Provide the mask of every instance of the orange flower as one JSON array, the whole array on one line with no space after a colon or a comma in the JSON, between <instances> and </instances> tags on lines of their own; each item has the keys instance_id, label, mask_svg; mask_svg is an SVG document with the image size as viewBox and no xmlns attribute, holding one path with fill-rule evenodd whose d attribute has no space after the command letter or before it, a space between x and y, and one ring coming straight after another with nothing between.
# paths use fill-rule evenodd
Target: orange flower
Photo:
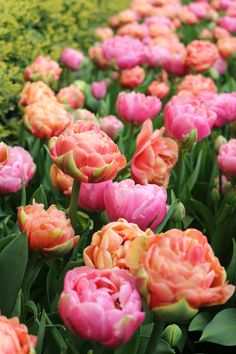
<instances>
[{"instance_id":1,"label":"orange flower","mask_svg":"<svg viewBox=\"0 0 236 354\"><path fill-rule=\"evenodd\" d=\"M63 192L66 196L70 196L71 195L73 180L73 178L69 176L64 173L58 168L56 164L52 164L50 170L50 176L54 187Z\"/></svg>"},{"instance_id":2,"label":"orange flower","mask_svg":"<svg viewBox=\"0 0 236 354\"><path fill-rule=\"evenodd\" d=\"M215 45L208 41L194 40L187 46L186 51L187 49L186 56L186 65L190 67L195 71L198 72L202 72L206 71L212 67L218 58L219 55L217 49Z\"/></svg>"},{"instance_id":3,"label":"orange flower","mask_svg":"<svg viewBox=\"0 0 236 354\"><path fill-rule=\"evenodd\" d=\"M178 85L177 89L177 93L180 94L186 95L187 94L196 96L203 92L210 92L215 93L217 92L217 88L214 82L211 78L205 77L203 75L199 74L197 75L186 75L182 82Z\"/></svg>"},{"instance_id":4,"label":"orange flower","mask_svg":"<svg viewBox=\"0 0 236 354\"><path fill-rule=\"evenodd\" d=\"M59 103L55 100L49 99L43 99L32 104L26 107L24 111L24 115L23 120L24 124L29 131L34 135L41 139L49 139L53 136L56 136L63 132L68 125L72 123L72 118L70 114L66 111L63 105Z\"/></svg>"},{"instance_id":5,"label":"orange flower","mask_svg":"<svg viewBox=\"0 0 236 354\"><path fill-rule=\"evenodd\" d=\"M22 206L18 208L18 224L21 232L26 231L27 239L28 237L29 248L34 251L39 251L43 254L49 256L60 256L69 252L79 241L79 236L75 236L70 220L66 218L65 212L57 209L55 205L51 205L46 211L43 204L34 203L33 205Z\"/></svg>"},{"instance_id":6,"label":"orange flower","mask_svg":"<svg viewBox=\"0 0 236 354\"><path fill-rule=\"evenodd\" d=\"M131 174L136 183L144 184L153 183L162 186L167 186L169 181L170 171L177 161L178 157L178 145L172 138L163 137L164 128L153 131L152 122L148 120L143 123L142 129L137 139L137 149L131 161Z\"/></svg>"},{"instance_id":7,"label":"orange flower","mask_svg":"<svg viewBox=\"0 0 236 354\"><path fill-rule=\"evenodd\" d=\"M185 231L173 229L164 233L148 238L137 238L131 243L126 255L126 261L132 273L136 275L139 289L147 301L148 307L168 321L176 321L188 320L197 313L199 307L223 304L234 294L235 286L226 284L226 272L215 255L205 236L199 231L195 229L188 229Z\"/></svg>"},{"instance_id":8,"label":"orange flower","mask_svg":"<svg viewBox=\"0 0 236 354\"><path fill-rule=\"evenodd\" d=\"M34 103L39 101L43 99L51 99L55 98L55 95L48 85L41 81L38 81L33 83L29 82L26 83L22 92L21 93L21 98L19 102L19 105L26 106Z\"/></svg>"},{"instance_id":9,"label":"orange flower","mask_svg":"<svg viewBox=\"0 0 236 354\"><path fill-rule=\"evenodd\" d=\"M34 349L36 347L37 337L32 335L29 335L27 327L23 324L20 324L19 319L15 317L9 319L4 316L0 316L0 353L3 354L9 353L12 354L31 354L36 353Z\"/></svg>"},{"instance_id":10,"label":"orange flower","mask_svg":"<svg viewBox=\"0 0 236 354\"><path fill-rule=\"evenodd\" d=\"M93 268L102 269L110 269L116 267L128 269L126 264L125 259L126 252L129 246L131 241L140 236L147 237L154 234L152 232L149 228L144 232L135 224L127 222L125 219L118 219L118 221L110 223L106 225L99 231L93 234L92 240L90 246L84 249L83 256L85 265Z\"/></svg>"},{"instance_id":11,"label":"orange flower","mask_svg":"<svg viewBox=\"0 0 236 354\"><path fill-rule=\"evenodd\" d=\"M224 58L228 58L234 54L236 53L236 37L223 37L218 40L217 45L219 52Z\"/></svg>"},{"instance_id":12,"label":"orange flower","mask_svg":"<svg viewBox=\"0 0 236 354\"><path fill-rule=\"evenodd\" d=\"M158 97L160 99L165 99L168 95L170 90L170 86L168 82L160 82L156 80L156 81L151 82L148 87L147 91L148 95L150 95Z\"/></svg>"},{"instance_id":13,"label":"orange flower","mask_svg":"<svg viewBox=\"0 0 236 354\"><path fill-rule=\"evenodd\" d=\"M125 87L126 88L134 89L134 88L142 83L145 77L145 71L142 67L138 66L135 67L131 69L126 69L121 71L121 77L120 82L121 86Z\"/></svg>"},{"instance_id":14,"label":"orange flower","mask_svg":"<svg viewBox=\"0 0 236 354\"><path fill-rule=\"evenodd\" d=\"M9 158L9 152L8 148L6 144L2 142L0 142L0 168L1 170L1 166L5 165L7 162Z\"/></svg>"}]
</instances>

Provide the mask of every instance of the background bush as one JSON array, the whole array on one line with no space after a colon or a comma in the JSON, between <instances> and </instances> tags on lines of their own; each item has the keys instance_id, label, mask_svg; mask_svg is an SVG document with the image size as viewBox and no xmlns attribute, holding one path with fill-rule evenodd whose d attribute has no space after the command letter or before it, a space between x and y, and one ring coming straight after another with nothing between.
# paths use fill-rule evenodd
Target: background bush
<instances>
[{"instance_id":1,"label":"background bush","mask_svg":"<svg viewBox=\"0 0 236 354\"><path fill-rule=\"evenodd\" d=\"M0 54L0 139L14 134L17 129L17 122L19 122L19 113L17 109L17 104L23 83L23 72L26 66L32 62L36 56L40 54L45 55L49 54L53 59L58 60L62 47L69 46L81 49L85 52L94 41L94 29L101 25L106 25L108 17L125 8L129 2L128 0L111 1L107 0L6 0L0 0L0 45L1 49Z\"/></svg>"}]
</instances>

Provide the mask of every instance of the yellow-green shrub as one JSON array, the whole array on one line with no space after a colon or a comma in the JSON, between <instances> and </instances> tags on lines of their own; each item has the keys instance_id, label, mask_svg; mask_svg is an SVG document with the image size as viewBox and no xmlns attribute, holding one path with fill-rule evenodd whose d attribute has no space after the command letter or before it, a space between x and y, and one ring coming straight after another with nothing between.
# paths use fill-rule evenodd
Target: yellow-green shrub
<instances>
[{"instance_id":1,"label":"yellow-green shrub","mask_svg":"<svg viewBox=\"0 0 236 354\"><path fill-rule=\"evenodd\" d=\"M0 0L0 79L0 122L4 125L10 117L14 116L14 112L23 82L23 78L22 74L26 66L33 61L36 56L40 54L44 55L48 54L57 60L61 50L64 46L69 46L86 50L94 41L93 33L95 28L101 25L105 25L109 16L125 8L128 4L130 0L121 0L117 1L105 0L17 0ZM0 125L0 137L3 130Z\"/></svg>"}]
</instances>

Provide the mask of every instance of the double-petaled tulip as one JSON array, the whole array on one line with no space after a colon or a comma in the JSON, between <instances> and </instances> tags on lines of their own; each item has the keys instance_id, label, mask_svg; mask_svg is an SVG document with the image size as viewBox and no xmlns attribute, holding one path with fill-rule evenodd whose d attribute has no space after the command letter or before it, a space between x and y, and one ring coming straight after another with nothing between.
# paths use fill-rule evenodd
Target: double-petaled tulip
<instances>
[{"instance_id":1,"label":"double-petaled tulip","mask_svg":"<svg viewBox=\"0 0 236 354\"><path fill-rule=\"evenodd\" d=\"M107 83L104 81L100 81L102 82L93 82L91 86L92 94L95 98L99 100L104 98L106 96L107 92Z\"/></svg>"},{"instance_id":2,"label":"double-petaled tulip","mask_svg":"<svg viewBox=\"0 0 236 354\"><path fill-rule=\"evenodd\" d=\"M70 108L76 109L81 108L84 104L85 99L83 93L77 88L73 85L70 85L70 86L62 88L58 93L57 96L58 103L59 102L69 107Z\"/></svg>"},{"instance_id":3,"label":"double-petaled tulip","mask_svg":"<svg viewBox=\"0 0 236 354\"><path fill-rule=\"evenodd\" d=\"M164 82L154 81L150 83L147 90L148 95L155 96L160 99L162 100L166 98L168 95L170 91L170 85L166 82Z\"/></svg>"},{"instance_id":4,"label":"double-petaled tulip","mask_svg":"<svg viewBox=\"0 0 236 354\"><path fill-rule=\"evenodd\" d=\"M146 60L145 48L142 42L138 39L127 36L115 36L106 40L102 44L102 48L105 59L109 62L115 61L115 64L121 69L130 69L138 65L144 64Z\"/></svg>"},{"instance_id":5,"label":"double-petaled tulip","mask_svg":"<svg viewBox=\"0 0 236 354\"><path fill-rule=\"evenodd\" d=\"M36 354L35 347L36 347L37 337L32 335L28 335L28 328L24 324L20 323L18 317L8 318L4 316L0 316L0 354Z\"/></svg>"},{"instance_id":6,"label":"double-petaled tulip","mask_svg":"<svg viewBox=\"0 0 236 354\"><path fill-rule=\"evenodd\" d=\"M236 32L236 18L232 16L224 16L218 20L218 22L220 26L221 27L225 29L229 32Z\"/></svg>"},{"instance_id":7,"label":"double-petaled tulip","mask_svg":"<svg viewBox=\"0 0 236 354\"><path fill-rule=\"evenodd\" d=\"M50 175L53 186L60 191L63 192L64 195L69 196L71 195L73 182L73 178L69 176L62 171L60 169L56 164L52 164L50 168Z\"/></svg>"},{"instance_id":8,"label":"double-petaled tulip","mask_svg":"<svg viewBox=\"0 0 236 354\"><path fill-rule=\"evenodd\" d=\"M212 79L208 77L204 77L203 75L199 74L197 75L187 75L179 85L178 84L177 90L177 94L182 95L193 95L195 96L200 94L198 93L207 92L217 93L217 88Z\"/></svg>"},{"instance_id":9,"label":"double-petaled tulip","mask_svg":"<svg viewBox=\"0 0 236 354\"><path fill-rule=\"evenodd\" d=\"M68 113L63 105L53 99L43 99L25 107L24 112L23 122L27 129L34 135L40 139L49 139L53 136L56 136L63 132L68 125L72 123L72 116Z\"/></svg>"},{"instance_id":10,"label":"double-petaled tulip","mask_svg":"<svg viewBox=\"0 0 236 354\"><path fill-rule=\"evenodd\" d=\"M86 109L80 109L82 108L75 110L72 114L75 121L80 120L91 122L98 125L98 122L96 117L95 114L90 111Z\"/></svg>"},{"instance_id":11,"label":"double-petaled tulip","mask_svg":"<svg viewBox=\"0 0 236 354\"><path fill-rule=\"evenodd\" d=\"M164 118L166 131L175 138L179 141L181 141L187 137L189 133L195 130L197 134L197 141L199 141L211 134L211 129L215 123L216 117L216 113L208 109L200 99L196 97L192 96L174 96L166 105L164 111Z\"/></svg>"},{"instance_id":12,"label":"double-petaled tulip","mask_svg":"<svg viewBox=\"0 0 236 354\"><path fill-rule=\"evenodd\" d=\"M84 55L79 51L75 49L67 47L68 48L64 48L61 54L61 62L67 67L72 70L78 70L83 62L84 60Z\"/></svg>"},{"instance_id":13,"label":"double-petaled tulip","mask_svg":"<svg viewBox=\"0 0 236 354\"><path fill-rule=\"evenodd\" d=\"M100 41L103 41L107 39L112 37L113 36L113 32L111 28L109 27L100 27L95 30L95 34L96 38Z\"/></svg>"},{"instance_id":14,"label":"double-petaled tulip","mask_svg":"<svg viewBox=\"0 0 236 354\"><path fill-rule=\"evenodd\" d=\"M104 196L106 212L110 221L115 221L120 218L124 218L129 222L137 224L142 230L146 230L149 226L153 231L164 219L167 211L167 204L166 206L167 195L166 190L162 187L152 184L142 185L136 184L132 179L129 179L118 182L107 184Z\"/></svg>"},{"instance_id":15,"label":"double-petaled tulip","mask_svg":"<svg viewBox=\"0 0 236 354\"><path fill-rule=\"evenodd\" d=\"M145 71L142 67L138 66L135 67L131 69L122 70L121 73L120 83L122 87L128 88L130 89L134 89L134 88L142 83L145 77Z\"/></svg>"},{"instance_id":16,"label":"double-petaled tulip","mask_svg":"<svg viewBox=\"0 0 236 354\"><path fill-rule=\"evenodd\" d=\"M105 270L99 270L86 267L77 267L67 273L64 282L64 289L62 293L58 304L60 316L70 331L84 339L98 342L105 346L116 348L127 342L142 323L146 314L140 311L142 307L141 298L135 284L136 280L128 271L119 269Z\"/></svg>"},{"instance_id":17,"label":"double-petaled tulip","mask_svg":"<svg viewBox=\"0 0 236 354\"><path fill-rule=\"evenodd\" d=\"M205 236L199 231L195 229L179 230L173 229L164 233L153 236L149 238L136 238L131 244L126 254L126 261L131 271L137 278L138 288L146 300L149 308L163 318L164 321L171 322L183 322L188 320L195 315L200 307L224 304L234 293L235 287L226 283L226 272L215 255Z\"/></svg>"},{"instance_id":18,"label":"double-petaled tulip","mask_svg":"<svg viewBox=\"0 0 236 354\"><path fill-rule=\"evenodd\" d=\"M223 58L228 58L235 54L236 52L236 39L235 37L227 36L229 37L224 37L219 39L217 43L217 45L219 52Z\"/></svg>"},{"instance_id":19,"label":"double-petaled tulip","mask_svg":"<svg viewBox=\"0 0 236 354\"><path fill-rule=\"evenodd\" d=\"M8 147L5 143L1 142L0 143L0 169L6 164L9 158L9 151Z\"/></svg>"},{"instance_id":20,"label":"double-petaled tulip","mask_svg":"<svg viewBox=\"0 0 236 354\"><path fill-rule=\"evenodd\" d=\"M30 250L40 252L45 256L60 256L69 252L79 241L79 236L75 236L70 220L66 218L65 212L57 209L55 205L51 205L46 211L43 204L33 203L32 205L22 206L18 208L18 223L20 231L26 233Z\"/></svg>"},{"instance_id":21,"label":"double-petaled tulip","mask_svg":"<svg viewBox=\"0 0 236 354\"><path fill-rule=\"evenodd\" d=\"M59 66L57 62L52 60L50 57L38 56L30 66L28 66L24 72L24 76L25 80L30 81L39 81L39 80L43 81L48 84L50 84L58 81L62 70Z\"/></svg>"},{"instance_id":22,"label":"double-petaled tulip","mask_svg":"<svg viewBox=\"0 0 236 354\"><path fill-rule=\"evenodd\" d=\"M219 150L219 153L217 157L217 161L220 168L223 173L229 176L236 176L236 139L230 139L229 141L221 146Z\"/></svg>"},{"instance_id":23,"label":"double-petaled tulip","mask_svg":"<svg viewBox=\"0 0 236 354\"><path fill-rule=\"evenodd\" d=\"M136 124L142 124L145 120L150 119L154 119L158 115L161 110L162 105L160 100L154 96L145 96L144 94L140 93L133 92L129 93L121 92L118 96L116 103L116 109L118 114L123 121Z\"/></svg>"},{"instance_id":24,"label":"double-petaled tulip","mask_svg":"<svg viewBox=\"0 0 236 354\"><path fill-rule=\"evenodd\" d=\"M84 249L83 255L84 261L86 266L93 268L100 269L110 269L116 267L124 269L128 269L125 260L125 256L131 241L140 236L147 237L154 234L152 232L149 228L144 232L135 224L127 222L125 219L119 219L118 221L112 222L106 225L100 230L93 234L91 243L88 247Z\"/></svg>"},{"instance_id":25,"label":"double-petaled tulip","mask_svg":"<svg viewBox=\"0 0 236 354\"><path fill-rule=\"evenodd\" d=\"M118 118L112 115L108 115L110 116L103 117L99 119L99 122L101 130L105 132L112 140L115 140L117 137L120 131L123 129L124 125Z\"/></svg>"},{"instance_id":26,"label":"double-petaled tulip","mask_svg":"<svg viewBox=\"0 0 236 354\"><path fill-rule=\"evenodd\" d=\"M186 59L186 65L188 66L192 69L197 72L204 72L211 68L214 64L216 61L218 57L218 53L217 49L215 45L208 41L194 40L187 46Z\"/></svg>"},{"instance_id":27,"label":"double-petaled tulip","mask_svg":"<svg viewBox=\"0 0 236 354\"><path fill-rule=\"evenodd\" d=\"M55 164L65 173L81 182L92 183L103 182L103 181L115 178L118 171L125 167L126 163L126 159L120 152L117 145L104 132L100 130L98 126L91 122L80 121L76 121L73 125L69 127L58 137L53 137L49 142L51 157Z\"/></svg>"},{"instance_id":28,"label":"double-petaled tulip","mask_svg":"<svg viewBox=\"0 0 236 354\"><path fill-rule=\"evenodd\" d=\"M171 168L176 164L178 157L178 144L172 139L167 137L163 137L164 129L156 130L153 132L152 122L148 119L143 125L140 133L137 138L137 146L136 151L131 161L131 174L136 183L144 184L153 183L166 187L168 185Z\"/></svg>"},{"instance_id":29,"label":"double-petaled tulip","mask_svg":"<svg viewBox=\"0 0 236 354\"><path fill-rule=\"evenodd\" d=\"M25 106L29 105L44 99L51 99L55 98L55 95L53 91L45 83L41 81L37 81L37 82L30 83L32 82L27 82L24 87L23 91L21 93L21 98L19 102L20 105Z\"/></svg>"},{"instance_id":30,"label":"double-petaled tulip","mask_svg":"<svg viewBox=\"0 0 236 354\"><path fill-rule=\"evenodd\" d=\"M3 157L4 163L0 164L0 193L4 193L3 194L15 192L22 188L22 181L25 186L27 186L29 181L33 177L35 170L35 165L31 156L24 148L18 146L14 147L7 146L7 152L4 147Z\"/></svg>"}]
</instances>

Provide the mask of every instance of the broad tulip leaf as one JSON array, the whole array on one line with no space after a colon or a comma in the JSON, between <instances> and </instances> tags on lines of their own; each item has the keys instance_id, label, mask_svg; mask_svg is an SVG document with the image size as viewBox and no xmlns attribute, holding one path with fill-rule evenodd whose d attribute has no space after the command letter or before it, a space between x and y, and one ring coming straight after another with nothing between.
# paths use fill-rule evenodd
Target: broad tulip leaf
<instances>
[{"instance_id":1,"label":"broad tulip leaf","mask_svg":"<svg viewBox=\"0 0 236 354\"><path fill-rule=\"evenodd\" d=\"M174 324L167 326L163 332L161 336L171 347L176 347L180 341L182 336L182 331L178 325Z\"/></svg>"},{"instance_id":2,"label":"broad tulip leaf","mask_svg":"<svg viewBox=\"0 0 236 354\"><path fill-rule=\"evenodd\" d=\"M235 286L236 282L236 242L233 238L233 251L231 261L227 269L227 274L229 283L234 284Z\"/></svg>"},{"instance_id":3,"label":"broad tulip leaf","mask_svg":"<svg viewBox=\"0 0 236 354\"><path fill-rule=\"evenodd\" d=\"M44 204L45 209L47 209L48 205L47 198L44 190L41 184L38 189L34 192L31 198L30 202L32 205L33 200L38 203L40 203Z\"/></svg>"},{"instance_id":4,"label":"broad tulip leaf","mask_svg":"<svg viewBox=\"0 0 236 354\"><path fill-rule=\"evenodd\" d=\"M132 337L129 341L129 342L120 347L115 350L115 354L136 354L138 350L139 343L140 337L140 332L141 332L140 328L139 328Z\"/></svg>"},{"instance_id":5,"label":"broad tulip leaf","mask_svg":"<svg viewBox=\"0 0 236 354\"><path fill-rule=\"evenodd\" d=\"M155 233L159 233L162 232L162 231L167 223L171 217L173 213L175 210L175 208L178 202L178 199L177 199L175 200L174 200L170 207L169 207L166 215L165 218L161 224L155 229Z\"/></svg>"},{"instance_id":6,"label":"broad tulip leaf","mask_svg":"<svg viewBox=\"0 0 236 354\"><path fill-rule=\"evenodd\" d=\"M191 331L203 331L203 330L211 320L213 316L213 315L207 312L204 312L197 314L193 319L190 324L188 330Z\"/></svg>"},{"instance_id":7,"label":"broad tulip leaf","mask_svg":"<svg viewBox=\"0 0 236 354\"><path fill-rule=\"evenodd\" d=\"M211 342L222 345L227 346L236 346L236 309L232 308L228 308L218 313L209 324L205 327L199 342Z\"/></svg>"},{"instance_id":8,"label":"broad tulip leaf","mask_svg":"<svg viewBox=\"0 0 236 354\"><path fill-rule=\"evenodd\" d=\"M45 336L46 322L46 315L45 310L43 310L40 323L39 322L39 327L37 335L37 345L36 350L37 354L41 354L42 352L44 336Z\"/></svg>"},{"instance_id":9,"label":"broad tulip leaf","mask_svg":"<svg viewBox=\"0 0 236 354\"><path fill-rule=\"evenodd\" d=\"M16 302L19 291L20 291L27 264L28 254L28 244L26 235L24 233L18 236L17 236L1 251L0 256L0 282L2 286L0 293L0 308L3 315L10 316L12 312Z\"/></svg>"},{"instance_id":10,"label":"broad tulip leaf","mask_svg":"<svg viewBox=\"0 0 236 354\"><path fill-rule=\"evenodd\" d=\"M201 165L202 155L202 151L200 151L195 168L194 170L188 179L187 183L184 185L183 190L181 194L181 200L185 201L188 199L187 197L194 187L198 179L199 174Z\"/></svg>"},{"instance_id":11,"label":"broad tulip leaf","mask_svg":"<svg viewBox=\"0 0 236 354\"><path fill-rule=\"evenodd\" d=\"M191 208L199 215L201 219L204 223L206 228L211 236L214 230L215 221L213 216L209 209L200 201L192 199L190 199L187 204Z\"/></svg>"}]
</instances>

